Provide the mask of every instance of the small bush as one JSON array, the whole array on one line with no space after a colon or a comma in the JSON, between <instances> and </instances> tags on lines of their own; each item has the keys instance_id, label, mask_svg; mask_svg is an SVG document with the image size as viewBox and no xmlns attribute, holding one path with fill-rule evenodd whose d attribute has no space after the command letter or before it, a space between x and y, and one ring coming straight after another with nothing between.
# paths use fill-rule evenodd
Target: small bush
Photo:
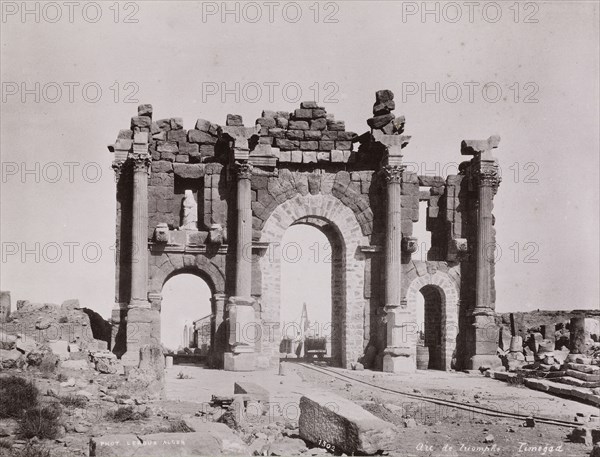
<instances>
[{"instance_id":1,"label":"small bush","mask_svg":"<svg viewBox=\"0 0 600 457\"><path fill-rule=\"evenodd\" d=\"M33 383L23 378L16 376L0 377L0 417L5 418L11 417L16 418L20 417L24 410L37 406L38 402L38 396L39 392Z\"/></svg>"},{"instance_id":2,"label":"small bush","mask_svg":"<svg viewBox=\"0 0 600 457\"><path fill-rule=\"evenodd\" d=\"M14 457L52 457L49 449L42 445L38 445L29 443L22 449L14 453Z\"/></svg>"},{"instance_id":3,"label":"small bush","mask_svg":"<svg viewBox=\"0 0 600 457\"><path fill-rule=\"evenodd\" d=\"M41 360L38 367L44 378L48 378L54 375L60 360L58 356L50 352L51 353L44 353L41 358Z\"/></svg>"},{"instance_id":4,"label":"small bush","mask_svg":"<svg viewBox=\"0 0 600 457\"><path fill-rule=\"evenodd\" d=\"M143 412L136 411L133 406L123 406L115 410L107 412L106 417L110 420L116 422L121 422L141 420L147 418L151 415L147 409Z\"/></svg>"},{"instance_id":5,"label":"small bush","mask_svg":"<svg viewBox=\"0 0 600 457\"><path fill-rule=\"evenodd\" d=\"M181 420L177 420L169 421L169 424L167 426L161 427L160 432L163 433L187 433L194 432L194 429L188 426L185 421L180 419Z\"/></svg>"},{"instance_id":6,"label":"small bush","mask_svg":"<svg viewBox=\"0 0 600 457\"><path fill-rule=\"evenodd\" d=\"M60 403L67 408L86 408L88 400L85 396L79 395L66 395L68 396L63 396L59 398Z\"/></svg>"},{"instance_id":7,"label":"small bush","mask_svg":"<svg viewBox=\"0 0 600 457\"><path fill-rule=\"evenodd\" d=\"M36 407L26 410L18 422L19 423L18 434L22 437L28 439L35 437L42 439L55 439L60 434L61 418L61 408L56 404L51 404L41 407Z\"/></svg>"},{"instance_id":8,"label":"small bush","mask_svg":"<svg viewBox=\"0 0 600 457\"><path fill-rule=\"evenodd\" d=\"M10 438L0 438L0 449L11 449L13 445L12 439Z\"/></svg>"},{"instance_id":9,"label":"small bush","mask_svg":"<svg viewBox=\"0 0 600 457\"><path fill-rule=\"evenodd\" d=\"M68 376L63 373L59 373L57 376L57 380L60 382L64 382L68 380Z\"/></svg>"},{"instance_id":10,"label":"small bush","mask_svg":"<svg viewBox=\"0 0 600 457\"><path fill-rule=\"evenodd\" d=\"M183 373L184 372L179 372L177 375L177 379L191 379L191 376Z\"/></svg>"}]
</instances>

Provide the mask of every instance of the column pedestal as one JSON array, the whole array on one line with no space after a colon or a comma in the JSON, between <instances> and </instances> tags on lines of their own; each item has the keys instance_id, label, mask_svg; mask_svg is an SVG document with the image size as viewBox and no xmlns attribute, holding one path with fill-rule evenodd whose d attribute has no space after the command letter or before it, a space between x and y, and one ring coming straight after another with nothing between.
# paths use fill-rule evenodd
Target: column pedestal
<instances>
[{"instance_id":1,"label":"column pedestal","mask_svg":"<svg viewBox=\"0 0 600 457\"><path fill-rule=\"evenodd\" d=\"M253 371L256 366L256 356L254 347L257 338L261 335L256 321L252 297L230 297L227 307L228 313L228 341L231 352L225 353L223 362L225 371Z\"/></svg>"}]
</instances>

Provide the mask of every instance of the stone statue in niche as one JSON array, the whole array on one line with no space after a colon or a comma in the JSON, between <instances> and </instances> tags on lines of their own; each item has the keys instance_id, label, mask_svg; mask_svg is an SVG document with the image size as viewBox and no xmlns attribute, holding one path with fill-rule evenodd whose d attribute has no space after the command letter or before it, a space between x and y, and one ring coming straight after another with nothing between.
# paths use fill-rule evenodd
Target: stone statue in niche
<instances>
[{"instance_id":1,"label":"stone statue in niche","mask_svg":"<svg viewBox=\"0 0 600 457\"><path fill-rule=\"evenodd\" d=\"M185 194L184 198L182 202L182 212L183 212L181 229L186 230L197 230L198 213L198 209L197 204L194 198L192 190L185 190Z\"/></svg>"}]
</instances>

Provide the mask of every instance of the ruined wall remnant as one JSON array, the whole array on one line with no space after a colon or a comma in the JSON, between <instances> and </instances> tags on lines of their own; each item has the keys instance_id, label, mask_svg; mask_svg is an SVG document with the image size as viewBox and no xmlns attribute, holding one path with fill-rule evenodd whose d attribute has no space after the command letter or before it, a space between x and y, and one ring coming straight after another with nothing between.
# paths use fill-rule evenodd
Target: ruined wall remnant
<instances>
[{"instance_id":1,"label":"ruined wall remnant","mask_svg":"<svg viewBox=\"0 0 600 457\"><path fill-rule=\"evenodd\" d=\"M193 129L184 130L182 118L154 119L152 105L141 105L128 128L120 131L111 149L117 180L117 263L113 339L116 353L136 366L141 345L160 343L161 290L167 278L186 271L204 278L212 291L211 362L231 370L248 370L276 365L279 357L281 297L280 293L281 249L278 245L286 229L293 224L309 224L324 232L333 247L332 290L332 355L337 364L346 367L360 359L367 367L396 371L414 371L418 330L416 326L416 295L423 293L433 317L427 321L435 336L425 338L438 368L465 367L494 363L497 339L493 261L483 247L495 242L491 204L499 184L498 165L491 152L498 146L499 138L463 141L460 152L469 157L456 176L423 176L407 170L401 158L411 137L404 135L405 119L394 115L395 104L391 90L377 91L368 131L361 135L346 130L345 123L314 102L304 102L292 112L264 111L253 127L245 127L240 116L228 115L224 126L200 118ZM432 234L432 247L427 258L413 257L418 241L413 235L413 224L419 220L419 202L427 201L427 228Z\"/></svg>"}]
</instances>

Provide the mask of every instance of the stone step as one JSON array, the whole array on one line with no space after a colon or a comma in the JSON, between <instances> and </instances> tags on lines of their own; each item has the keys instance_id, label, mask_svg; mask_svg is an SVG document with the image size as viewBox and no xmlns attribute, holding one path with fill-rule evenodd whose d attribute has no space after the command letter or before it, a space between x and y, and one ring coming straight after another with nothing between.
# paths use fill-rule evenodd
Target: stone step
<instances>
[{"instance_id":1,"label":"stone step","mask_svg":"<svg viewBox=\"0 0 600 457\"><path fill-rule=\"evenodd\" d=\"M597 407L600 407L600 395L593 395L588 388L576 387L567 387L567 385L562 385L553 381L534 379L525 379L524 383L526 387L536 390L538 390L552 394L567 397L575 398Z\"/></svg>"},{"instance_id":2,"label":"stone step","mask_svg":"<svg viewBox=\"0 0 600 457\"><path fill-rule=\"evenodd\" d=\"M600 366L584 364L576 363L567 363L567 367L570 369L581 372L591 374L600 374Z\"/></svg>"},{"instance_id":3,"label":"stone step","mask_svg":"<svg viewBox=\"0 0 600 457\"><path fill-rule=\"evenodd\" d=\"M573 386L591 388L600 387L600 381L593 382L589 382L569 376L566 376L558 378L553 378L552 381Z\"/></svg>"},{"instance_id":4,"label":"stone step","mask_svg":"<svg viewBox=\"0 0 600 457\"><path fill-rule=\"evenodd\" d=\"M588 382L599 382L600 380L600 374L591 374L578 371L569 369L564 373L568 376L572 377Z\"/></svg>"}]
</instances>

